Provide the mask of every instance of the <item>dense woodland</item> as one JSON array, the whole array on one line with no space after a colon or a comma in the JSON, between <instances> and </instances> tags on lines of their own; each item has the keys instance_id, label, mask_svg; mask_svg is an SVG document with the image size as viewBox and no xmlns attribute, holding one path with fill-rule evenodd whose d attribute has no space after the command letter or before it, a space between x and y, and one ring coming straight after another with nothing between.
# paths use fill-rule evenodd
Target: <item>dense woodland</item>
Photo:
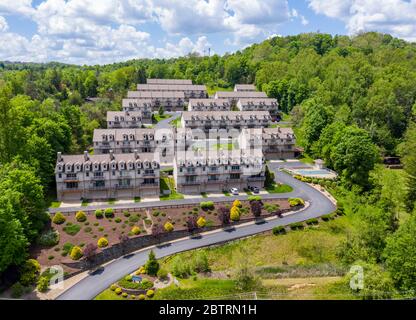
<instances>
[{"instance_id":1,"label":"dense woodland","mask_svg":"<svg viewBox=\"0 0 416 320\"><path fill-rule=\"evenodd\" d=\"M27 258L29 245L34 243L49 221L45 209L54 192L54 168L57 150L66 153L81 152L90 146L94 128L105 127L105 111L120 109L121 98L138 83L144 83L147 78L188 78L199 84L207 84L211 90L231 87L237 83L255 83L257 88L278 99L281 109L293 121L299 144L304 147L306 155L323 160L341 175L341 183L337 195L348 213L356 216L359 226L340 250L340 259L347 264L359 260L375 265L370 269L397 289L407 291L416 289L416 217L413 213L416 196L416 45L384 34L366 33L352 37L321 34L303 34L295 36L276 37L232 54L207 56L203 57L193 54L176 59L162 60L143 59L102 66L77 66L54 63L43 64L2 62L0 69L0 274L12 266L20 266ZM394 183L383 181L375 169L384 155L400 155L405 166L405 187L397 200L384 187L396 188ZM100 97L95 103L87 102L86 97Z\"/></svg>"}]
</instances>

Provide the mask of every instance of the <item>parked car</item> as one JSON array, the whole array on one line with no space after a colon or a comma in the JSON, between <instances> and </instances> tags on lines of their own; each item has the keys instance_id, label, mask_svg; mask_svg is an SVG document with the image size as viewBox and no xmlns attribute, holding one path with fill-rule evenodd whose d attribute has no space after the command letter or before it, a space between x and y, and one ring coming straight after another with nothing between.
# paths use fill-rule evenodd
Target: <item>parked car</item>
<instances>
[{"instance_id":1,"label":"parked car","mask_svg":"<svg viewBox=\"0 0 416 320\"><path fill-rule=\"evenodd\" d=\"M258 187L254 186L249 186L248 189L253 192L253 193L258 194L260 190Z\"/></svg>"},{"instance_id":2,"label":"parked car","mask_svg":"<svg viewBox=\"0 0 416 320\"><path fill-rule=\"evenodd\" d=\"M231 194L234 195L238 195L239 193L238 189L236 188L231 188L230 191Z\"/></svg>"}]
</instances>

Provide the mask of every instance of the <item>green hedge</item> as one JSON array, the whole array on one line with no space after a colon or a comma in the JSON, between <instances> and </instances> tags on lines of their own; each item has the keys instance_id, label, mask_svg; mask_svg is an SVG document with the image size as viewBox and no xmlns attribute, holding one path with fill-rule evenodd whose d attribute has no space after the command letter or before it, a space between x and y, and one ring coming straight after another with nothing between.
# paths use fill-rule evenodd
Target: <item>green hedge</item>
<instances>
[{"instance_id":1,"label":"green hedge","mask_svg":"<svg viewBox=\"0 0 416 320\"><path fill-rule=\"evenodd\" d=\"M283 234L286 233L286 230L284 226L276 226L278 227L274 227L272 230L272 233L275 235Z\"/></svg>"},{"instance_id":2,"label":"green hedge","mask_svg":"<svg viewBox=\"0 0 416 320\"><path fill-rule=\"evenodd\" d=\"M210 210L214 209L214 202L212 201L207 201L205 202L201 202L200 205L201 209L206 210Z\"/></svg>"},{"instance_id":3,"label":"green hedge","mask_svg":"<svg viewBox=\"0 0 416 320\"><path fill-rule=\"evenodd\" d=\"M288 226L293 230L299 230L304 228L304 224L301 222L295 222L297 223L293 223Z\"/></svg>"}]
</instances>

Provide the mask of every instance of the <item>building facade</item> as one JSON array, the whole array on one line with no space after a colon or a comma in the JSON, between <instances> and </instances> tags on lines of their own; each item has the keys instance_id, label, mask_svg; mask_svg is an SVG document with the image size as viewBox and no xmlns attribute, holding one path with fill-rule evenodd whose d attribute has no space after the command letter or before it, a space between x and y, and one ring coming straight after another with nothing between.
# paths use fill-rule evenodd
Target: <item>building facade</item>
<instances>
[{"instance_id":1,"label":"building facade","mask_svg":"<svg viewBox=\"0 0 416 320\"><path fill-rule=\"evenodd\" d=\"M279 106L277 100L273 98L263 98L259 99L255 98L242 98L237 101L236 107L241 111L269 111L272 116L278 114L279 110Z\"/></svg>"},{"instance_id":2,"label":"building facade","mask_svg":"<svg viewBox=\"0 0 416 320\"><path fill-rule=\"evenodd\" d=\"M141 128L137 129L94 129L93 142L94 154L108 154L111 150L115 153L132 153L135 149L140 153L156 153L155 158L161 163L172 163L173 159L175 138L174 131L168 128L166 129Z\"/></svg>"},{"instance_id":3,"label":"building facade","mask_svg":"<svg viewBox=\"0 0 416 320\"><path fill-rule=\"evenodd\" d=\"M144 124L152 124L152 115L153 109L152 104L152 100L148 99L137 99L131 98L133 99L123 99L122 101L122 105L123 111L128 112L138 111L141 112L142 116L142 120Z\"/></svg>"},{"instance_id":4,"label":"building facade","mask_svg":"<svg viewBox=\"0 0 416 320\"><path fill-rule=\"evenodd\" d=\"M211 129L222 129L233 128L237 129L248 128L261 128L269 126L271 123L271 117L268 111L260 111L256 112L242 111L235 112L231 111L219 111L215 112L207 111L189 111L182 113L181 124L183 128L200 129L207 131Z\"/></svg>"},{"instance_id":5,"label":"building facade","mask_svg":"<svg viewBox=\"0 0 416 320\"><path fill-rule=\"evenodd\" d=\"M183 92L177 91L128 91L127 98L151 100L153 111L158 111L159 107L163 107L167 111L180 111L184 110L185 105L185 96Z\"/></svg>"},{"instance_id":6,"label":"building facade","mask_svg":"<svg viewBox=\"0 0 416 320\"><path fill-rule=\"evenodd\" d=\"M188 105L188 111L231 111L231 104L228 99L190 99Z\"/></svg>"},{"instance_id":7,"label":"building facade","mask_svg":"<svg viewBox=\"0 0 416 320\"><path fill-rule=\"evenodd\" d=\"M232 104L236 104L239 99L261 98L267 98L267 97L266 93L262 92L254 91L217 91L214 96L215 99L228 99Z\"/></svg>"},{"instance_id":8,"label":"building facade","mask_svg":"<svg viewBox=\"0 0 416 320\"><path fill-rule=\"evenodd\" d=\"M160 166L151 153L144 154L136 152L128 154L115 154L111 152L109 154L91 155L86 151L83 155L64 155L58 153L55 170L57 190L57 196L59 201L79 200L81 199L102 200L114 198L155 197L159 195L160 191L159 183L160 173Z\"/></svg>"},{"instance_id":9,"label":"building facade","mask_svg":"<svg viewBox=\"0 0 416 320\"><path fill-rule=\"evenodd\" d=\"M234 152L216 151L202 152L186 151L186 152L176 152L174 163L174 175L177 191L182 193L193 194L199 194L203 192L217 192L226 191L232 188L237 188L242 191L250 186L263 187L265 179L265 163L264 158L257 154L246 154L239 151Z\"/></svg>"},{"instance_id":10,"label":"building facade","mask_svg":"<svg viewBox=\"0 0 416 320\"><path fill-rule=\"evenodd\" d=\"M110 128L138 128L142 127L143 123L142 118L142 113L139 111L108 111L107 114L107 127Z\"/></svg>"}]
</instances>

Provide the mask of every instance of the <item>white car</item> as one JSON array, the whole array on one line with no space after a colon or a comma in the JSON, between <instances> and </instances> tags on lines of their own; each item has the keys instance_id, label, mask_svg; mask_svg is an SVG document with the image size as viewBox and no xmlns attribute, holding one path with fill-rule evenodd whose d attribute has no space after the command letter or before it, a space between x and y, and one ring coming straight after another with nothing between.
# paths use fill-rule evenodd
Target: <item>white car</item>
<instances>
[{"instance_id":1,"label":"white car","mask_svg":"<svg viewBox=\"0 0 416 320\"><path fill-rule=\"evenodd\" d=\"M239 190L236 188L231 188L230 191L231 194L234 195L238 195L239 194Z\"/></svg>"}]
</instances>

